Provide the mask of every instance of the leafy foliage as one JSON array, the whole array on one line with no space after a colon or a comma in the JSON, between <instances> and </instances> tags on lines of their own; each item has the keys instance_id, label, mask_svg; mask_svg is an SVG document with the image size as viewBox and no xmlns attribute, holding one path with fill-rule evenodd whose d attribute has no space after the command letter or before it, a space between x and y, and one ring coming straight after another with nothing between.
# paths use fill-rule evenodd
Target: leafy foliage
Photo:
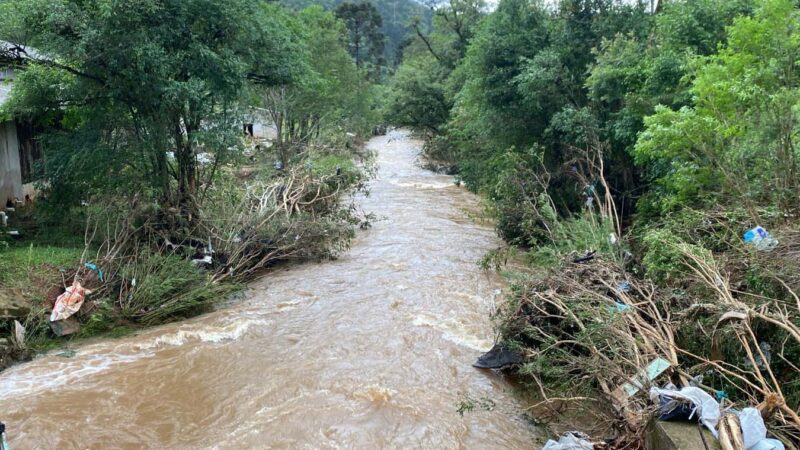
<instances>
[{"instance_id":1,"label":"leafy foliage","mask_svg":"<svg viewBox=\"0 0 800 450\"><path fill-rule=\"evenodd\" d=\"M384 54L384 36L381 30L382 24L382 17L372 3L353 3L345 2L336 7L335 13L338 18L343 21L348 31L348 49L358 68L367 67L375 80L380 80L381 66L385 65Z\"/></svg>"},{"instance_id":2,"label":"leafy foliage","mask_svg":"<svg viewBox=\"0 0 800 450\"><path fill-rule=\"evenodd\" d=\"M290 158L301 145L347 130L363 134L369 133L377 120L370 101L373 95L372 87L347 53L348 32L343 23L332 14L317 7L311 7L299 12L290 22L308 53L308 69L291 82L277 86L257 88L261 104L266 112L266 119L276 126L276 144L284 167L288 166Z\"/></svg>"},{"instance_id":3,"label":"leafy foliage","mask_svg":"<svg viewBox=\"0 0 800 450\"><path fill-rule=\"evenodd\" d=\"M124 269L122 276L127 280L136 280L135 284L127 287L120 296L120 311L124 318L149 324L165 322L178 316L185 316L203 309L224 297L232 289L229 285L213 284L207 275L187 261L177 256L152 255L143 255Z\"/></svg>"},{"instance_id":4,"label":"leafy foliage","mask_svg":"<svg viewBox=\"0 0 800 450\"><path fill-rule=\"evenodd\" d=\"M120 186L147 186L167 203L190 205L201 182L195 154L201 148L224 157L224 150L234 145L243 96L250 82L272 85L290 81L305 69L306 61L296 35L285 25L285 14L275 7L239 0L149 0L145 2L40 0L4 3L0 37L14 44L37 49L24 59L30 69L22 73L7 108L15 116L44 116L57 130L48 139L54 157L48 159L53 192L93 191L99 177L121 181ZM175 166L168 161L166 152L175 152Z\"/></svg>"},{"instance_id":5,"label":"leafy foliage","mask_svg":"<svg viewBox=\"0 0 800 450\"><path fill-rule=\"evenodd\" d=\"M664 212L686 205L707 204L733 198L736 202L752 209L762 205L778 204L786 208L796 206L797 170L796 138L797 128L796 106L800 98L800 87L793 54L800 44L796 23L800 16L793 2L769 1L757 10L755 16L738 18L729 29L727 43L716 55L696 59L696 74L690 90L694 105L675 110L663 107L645 121L646 128L635 148L636 163L645 168L647 176L656 183L657 190L649 197L655 209Z\"/></svg>"},{"instance_id":6,"label":"leafy foliage","mask_svg":"<svg viewBox=\"0 0 800 450\"><path fill-rule=\"evenodd\" d=\"M382 18L382 26L381 30L385 37L385 49L384 58L391 66L395 66L399 63L410 29L409 24L417 18L425 26L429 26L431 15L429 10L420 3L414 0L371 0L370 4L374 5ZM279 0L279 3L300 11L311 6L320 6L327 10L333 11L346 0Z\"/></svg>"}]
</instances>

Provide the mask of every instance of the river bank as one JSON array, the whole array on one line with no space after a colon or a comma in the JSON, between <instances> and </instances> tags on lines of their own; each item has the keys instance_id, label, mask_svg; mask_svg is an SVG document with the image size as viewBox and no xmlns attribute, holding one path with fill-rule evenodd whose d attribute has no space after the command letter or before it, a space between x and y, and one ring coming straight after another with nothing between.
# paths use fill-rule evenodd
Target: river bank
<instances>
[{"instance_id":1,"label":"river bank","mask_svg":"<svg viewBox=\"0 0 800 450\"><path fill-rule=\"evenodd\" d=\"M53 218L52 194L6 209L6 226L14 232L0 235L0 336L0 370L44 351L78 345L85 340L100 337L118 337L155 325L183 319L207 312L237 295L245 283L279 264L329 259L346 250L361 219L352 207L352 196L363 188L373 163L359 136L342 133L342 139L308 143L287 168L273 166L277 156L270 136L244 137L236 155L215 170L202 198L185 210L162 205L159 201L145 202L133 193L130 203L103 196L64 208Z\"/></svg>"}]
</instances>

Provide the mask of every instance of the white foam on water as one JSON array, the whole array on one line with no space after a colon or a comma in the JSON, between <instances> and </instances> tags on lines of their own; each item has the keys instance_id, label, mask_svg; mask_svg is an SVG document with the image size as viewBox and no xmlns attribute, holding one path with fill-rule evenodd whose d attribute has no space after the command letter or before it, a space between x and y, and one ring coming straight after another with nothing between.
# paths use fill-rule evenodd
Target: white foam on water
<instances>
[{"instance_id":1,"label":"white foam on water","mask_svg":"<svg viewBox=\"0 0 800 450\"><path fill-rule=\"evenodd\" d=\"M57 351L37 359L34 365L23 364L6 370L0 377L0 396L7 397L25 396L44 392L55 389L62 389L93 375L101 373L113 367L132 363L142 359L154 356L160 349L185 345L190 342L217 343L241 339L253 325L264 325L267 321L247 319L233 322L223 326L211 326L199 324L183 325L176 331L148 338L149 333L129 338L124 342L110 347L110 341L83 347L74 357L66 358L59 356ZM137 340L145 338L143 342Z\"/></svg>"},{"instance_id":2,"label":"white foam on water","mask_svg":"<svg viewBox=\"0 0 800 450\"><path fill-rule=\"evenodd\" d=\"M458 345L467 347L481 352L485 352L492 348L493 344L492 340L480 338L470 333L465 329L464 324L454 319L441 320L425 315L415 316L412 323L416 326L423 326L432 328L442 333L442 338Z\"/></svg>"},{"instance_id":3,"label":"white foam on water","mask_svg":"<svg viewBox=\"0 0 800 450\"><path fill-rule=\"evenodd\" d=\"M158 348L166 346L181 346L188 342L195 341L210 343L218 343L231 340L237 340L244 336L252 325L262 325L267 323L267 321L261 320L242 320L220 327L211 327L207 326L199 327L182 327L177 332L158 336L149 343L138 347L144 349Z\"/></svg>"},{"instance_id":4,"label":"white foam on water","mask_svg":"<svg viewBox=\"0 0 800 450\"><path fill-rule=\"evenodd\" d=\"M390 180L391 183L397 186L402 187L407 187L415 189L443 189L455 186L453 180L447 181L421 182L410 182L395 180Z\"/></svg>"},{"instance_id":5,"label":"white foam on water","mask_svg":"<svg viewBox=\"0 0 800 450\"><path fill-rule=\"evenodd\" d=\"M115 365L131 363L153 354L146 354L132 355L95 353L77 356L71 359L63 359L57 356L46 356L47 362L38 361L34 370L29 370L27 365L16 366L4 372L0 381L0 397L21 397L64 388L85 378L105 371Z\"/></svg>"}]
</instances>

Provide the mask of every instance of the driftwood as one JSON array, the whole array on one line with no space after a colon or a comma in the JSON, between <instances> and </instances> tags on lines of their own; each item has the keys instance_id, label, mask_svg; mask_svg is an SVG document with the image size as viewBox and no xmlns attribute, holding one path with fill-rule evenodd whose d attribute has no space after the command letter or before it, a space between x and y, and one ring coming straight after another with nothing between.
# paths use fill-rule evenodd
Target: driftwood
<instances>
[{"instance_id":1,"label":"driftwood","mask_svg":"<svg viewBox=\"0 0 800 450\"><path fill-rule=\"evenodd\" d=\"M729 413L722 416L718 426L719 438L719 442L722 450L746 450L739 420L736 414Z\"/></svg>"}]
</instances>

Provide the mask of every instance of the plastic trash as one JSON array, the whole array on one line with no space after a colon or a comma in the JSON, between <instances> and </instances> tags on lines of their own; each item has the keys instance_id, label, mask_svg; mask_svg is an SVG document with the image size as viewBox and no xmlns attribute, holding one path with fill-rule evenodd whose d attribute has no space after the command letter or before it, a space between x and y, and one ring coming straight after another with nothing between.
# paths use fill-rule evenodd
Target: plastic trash
<instances>
[{"instance_id":1,"label":"plastic trash","mask_svg":"<svg viewBox=\"0 0 800 450\"><path fill-rule=\"evenodd\" d=\"M0 445L2 446L2 450L9 450L9 446L7 440L5 431L6 427L4 423L0 422Z\"/></svg>"},{"instance_id":2,"label":"plastic trash","mask_svg":"<svg viewBox=\"0 0 800 450\"><path fill-rule=\"evenodd\" d=\"M616 286L616 288L617 292L622 293L627 293L631 291L631 286L629 282L628 281L624 281L620 283Z\"/></svg>"},{"instance_id":3,"label":"plastic trash","mask_svg":"<svg viewBox=\"0 0 800 450\"><path fill-rule=\"evenodd\" d=\"M13 335L15 344L19 348L25 348L25 328L19 321L15 320L13 322L14 329L14 333Z\"/></svg>"},{"instance_id":4,"label":"plastic trash","mask_svg":"<svg viewBox=\"0 0 800 450\"><path fill-rule=\"evenodd\" d=\"M212 257L211 255L207 255L202 258L194 259L191 260L191 263L195 265L202 265L206 266L212 264Z\"/></svg>"},{"instance_id":5,"label":"plastic trash","mask_svg":"<svg viewBox=\"0 0 800 450\"><path fill-rule=\"evenodd\" d=\"M653 402L660 405L662 404L662 397L669 399L667 400L687 401L692 403L692 411L687 419L698 419L702 424L708 428L715 437L718 437L717 426L721 416L720 407L716 400L707 393L701 389L696 387L685 387L680 390L668 389L660 389L654 387L650 389L650 397Z\"/></svg>"},{"instance_id":6,"label":"plastic trash","mask_svg":"<svg viewBox=\"0 0 800 450\"><path fill-rule=\"evenodd\" d=\"M85 295L89 294L92 292L82 287L80 282L76 279L70 287L66 288L65 292L60 295L57 299L50 317L51 322L67 319L78 311L79 311L85 299Z\"/></svg>"},{"instance_id":7,"label":"plastic trash","mask_svg":"<svg viewBox=\"0 0 800 450\"><path fill-rule=\"evenodd\" d=\"M88 262L83 265L88 269L89 269L98 273L98 278L101 282L104 281L104 277L103 270L99 269L97 265L93 263Z\"/></svg>"},{"instance_id":8,"label":"plastic trash","mask_svg":"<svg viewBox=\"0 0 800 450\"><path fill-rule=\"evenodd\" d=\"M759 344L759 348L761 352L753 352L754 359L756 364L758 368L762 369L766 369L770 365L771 361L771 345L765 341L761 341ZM745 368L752 369L752 363L749 359L745 359L743 364ZM761 356L762 352L764 356L763 360Z\"/></svg>"},{"instance_id":9,"label":"plastic trash","mask_svg":"<svg viewBox=\"0 0 800 450\"><path fill-rule=\"evenodd\" d=\"M633 377L627 382L623 384L612 392L612 396L620 401L637 393L654 380L664 372L671 367L671 363L667 360L658 356L650 362L646 367L642 369Z\"/></svg>"},{"instance_id":10,"label":"plastic trash","mask_svg":"<svg viewBox=\"0 0 800 450\"><path fill-rule=\"evenodd\" d=\"M749 449L754 446L760 441L766 438L766 434L767 430L759 411L755 408L744 408L738 415L739 420L742 431L742 435L745 448Z\"/></svg>"},{"instance_id":11,"label":"plastic trash","mask_svg":"<svg viewBox=\"0 0 800 450\"><path fill-rule=\"evenodd\" d=\"M596 252L597 251L589 251L591 252L587 252L585 256L573 259L573 263L581 263L590 261L594 259Z\"/></svg>"},{"instance_id":12,"label":"plastic trash","mask_svg":"<svg viewBox=\"0 0 800 450\"><path fill-rule=\"evenodd\" d=\"M688 380L688 382L689 386L698 387L702 385L704 380L704 375L702 374L698 374L700 375L695 376Z\"/></svg>"},{"instance_id":13,"label":"plastic trash","mask_svg":"<svg viewBox=\"0 0 800 450\"><path fill-rule=\"evenodd\" d=\"M676 401L675 399L665 396L659 396L659 420L667 421L680 420L689 420L694 410L694 407L692 403L687 401Z\"/></svg>"},{"instance_id":14,"label":"plastic trash","mask_svg":"<svg viewBox=\"0 0 800 450\"><path fill-rule=\"evenodd\" d=\"M8 223L8 217L6 213L1 211L0 212L0 224L1 222L3 227L7 227Z\"/></svg>"},{"instance_id":15,"label":"plastic trash","mask_svg":"<svg viewBox=\"0 0 800 450\"><path fill-rule=\"evenodd\" d=\"M785 450L785 446L779 440L766 438L760 441L753 446L747 449L750 450Z\"/></svg>"},{"instance_id":16,"label":"plastic trash","mask_svg":"<svg viewBox=\"0 0 800 450\"><path fill-rule=\"evenodd\" d=\"M761 226L757 226L747 231L743 234L743 239L747 244L751 245L760 251L769 251L775 248L779 243L779 241L773 237Z\"/></svg>"},{"instance_id":17,"label":"plastic trash","mask_svg":"<svg viewBox=\"0 0 800 450\"><path fill-rule=\"evenodd\" d=\"M631 309L631 306L617 301L616 303L615 301L615 307L610 307L611 312L620 312L620 313L628 311Z\"/></svg>"},{"instance_id":18,"label":"plastic trash","mask_svg":"<svg viewBox=\"0 0 800 450\"><path fill-rule=\"evenodd\" d=\"M767 439L767 430L762 417L758 409L750 407L744 409L737 414L739 419L745 448L749 450L785 450L784 445L779 441L775 439Z\"/></svg>"},{"instance_id":19,"label":"plastic trash","mask_svg":"<svg viewBox=\"0 0 800 450\"><path fill-rule=\"evenodd\" d=\"M542 448L541 450L590 450L594 449L594 445L588 440L586 436L581 433L572 431L574 432L569 432L561 436L558 441L548 440Z\"/></svg>"}]
</instances>

